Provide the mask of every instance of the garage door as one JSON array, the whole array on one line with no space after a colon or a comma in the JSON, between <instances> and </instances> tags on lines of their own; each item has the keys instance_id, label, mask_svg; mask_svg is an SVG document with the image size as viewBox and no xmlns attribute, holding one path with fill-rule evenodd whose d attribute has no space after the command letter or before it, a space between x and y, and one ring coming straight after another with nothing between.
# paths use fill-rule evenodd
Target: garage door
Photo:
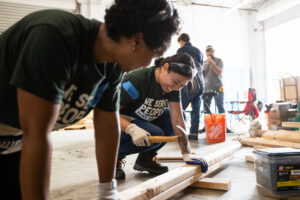
<instances>
[{"instance_id":1,"label":"garage door","mask_svg":"<svg viewBox=\"0 0 300 200\"><path fill-rule=\"evenodd\" d=\"M37 0L0 0L0 33L7 29L7 28L20 19L24 16L32 12L40 10L52 8L56 8L66 10L72 12L77 12L76 0L47 0L43 1Z\"/></svg>"}]
</instances>

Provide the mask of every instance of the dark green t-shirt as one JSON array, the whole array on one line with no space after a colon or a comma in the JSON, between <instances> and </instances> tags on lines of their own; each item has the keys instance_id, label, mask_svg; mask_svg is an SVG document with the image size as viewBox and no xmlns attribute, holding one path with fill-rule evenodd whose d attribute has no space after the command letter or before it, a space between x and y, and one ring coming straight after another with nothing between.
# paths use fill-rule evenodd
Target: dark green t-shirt
<instances>
[{"instance_id":1,"label":"dark green t-shirt","mask_svg":"<svg viewBox=\"0 0 300 200\"><path fill-rule=\"evenodd\" d=\"M62 128L74 123L81 119L85 116L96 106L105 111L114 112L119 109L119 93L120 83L124 74L115 63L104 63L96 64L93 58L93 50L98 31L101 24L99 21L86 19L82 16L58 10L45 10L30 14L22 19L0 35L0 123L12 126L16 128L20 128L18 115L18 110L16 94L16 88L21 88L35 95L57 104L61 104L60 114L54 129Z\"/></svg>"},{"instance_id":2,"label":"dark green t-shirt","mask_svg":"<svg viewBox=\"0 0 300 200\"><path fill-rule=\"evenodd\" d=\"M155 76L155 71L156 67L147 68L136 70L124 76L124 80L122 81L121 94L121 100L120 105L123 107L120 111L120 113L128 116L147 121L152 121L156 119L163 113L165 109L168 105L168 101L171 102L180 102L180 95L179 91L173 91L169 93L164 93L160 86L156 81Z\"/></svg>"}]
</instances>

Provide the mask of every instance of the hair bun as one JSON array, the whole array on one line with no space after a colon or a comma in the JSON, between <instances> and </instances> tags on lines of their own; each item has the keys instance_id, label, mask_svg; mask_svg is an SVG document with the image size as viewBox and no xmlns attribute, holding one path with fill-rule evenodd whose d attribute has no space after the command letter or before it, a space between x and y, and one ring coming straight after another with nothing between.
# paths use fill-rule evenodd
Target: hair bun
<instances>
[{"instance_id":1,"label":"hair bun","mask_svg":"<svg viewBox=\"0 0 300 200\"><path fill-rule=\"evenodd\" d=\"M161 64L164 59L163 57L158 57L160 58L155 59L155 65L156 67L160 67Z\"/></svg>"}]
</instances>

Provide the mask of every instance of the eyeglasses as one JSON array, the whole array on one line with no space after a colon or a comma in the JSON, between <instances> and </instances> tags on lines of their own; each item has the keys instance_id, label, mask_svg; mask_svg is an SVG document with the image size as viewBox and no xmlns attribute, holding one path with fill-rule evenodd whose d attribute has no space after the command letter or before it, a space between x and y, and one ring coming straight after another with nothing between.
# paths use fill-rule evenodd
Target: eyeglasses
<instances>
[{"instance_id":1,"label":"eyeglasses","mask_svg":"<svg viewBox=\"0 0 300 200\"><path fill-rule=\"evenodd\" d=\"M173 17L174 11L173 4L169 1L171 0L167 0L167 5L155 15L148 20L147 22L149 23L153 23L163 21L169 19Z\"/></svg>"}]
</instances>

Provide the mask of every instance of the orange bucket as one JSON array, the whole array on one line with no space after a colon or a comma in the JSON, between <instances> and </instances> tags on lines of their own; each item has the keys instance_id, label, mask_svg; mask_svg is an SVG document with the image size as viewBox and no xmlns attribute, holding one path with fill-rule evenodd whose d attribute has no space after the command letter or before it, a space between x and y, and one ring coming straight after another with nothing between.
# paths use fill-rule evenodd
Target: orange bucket
<instances>
[{"instance_id":1,"label":"orange bucket","mask_svg":"<svg viewBox=\"0 0 300 200\"><path fill-rule=\"evenodd\" d=\"M214 143L223 142L225 141L226 133L226 123L225 114L206 114L205 117L206 130L207 142Z\"/></svg>"}]
</instances>

